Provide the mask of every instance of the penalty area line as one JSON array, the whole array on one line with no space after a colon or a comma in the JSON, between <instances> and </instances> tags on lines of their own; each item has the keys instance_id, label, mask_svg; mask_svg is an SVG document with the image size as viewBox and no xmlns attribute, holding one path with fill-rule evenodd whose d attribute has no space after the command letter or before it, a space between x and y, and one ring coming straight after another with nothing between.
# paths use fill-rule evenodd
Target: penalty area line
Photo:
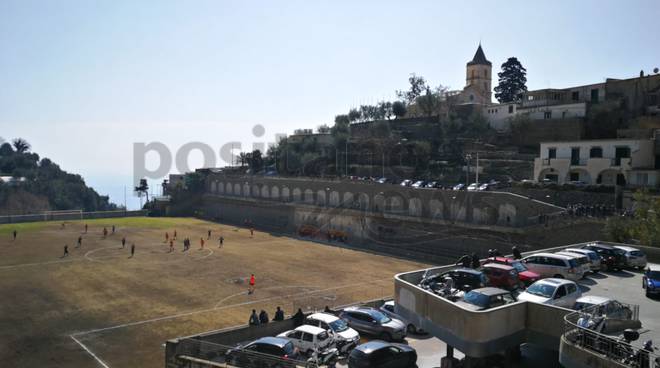
<instances>
[{"instance_id":1,"label":"penalty area line","mask_svg":"<svg viewBox=\"0 0 660 368\"><path fill-rule=\"evenodd\" d=\"M106 363L95 354L85 345L74 336L70 335L71 338L80 346L91 356L103 367L106 368L111 368Z\"/></svg>"}]
</instances>

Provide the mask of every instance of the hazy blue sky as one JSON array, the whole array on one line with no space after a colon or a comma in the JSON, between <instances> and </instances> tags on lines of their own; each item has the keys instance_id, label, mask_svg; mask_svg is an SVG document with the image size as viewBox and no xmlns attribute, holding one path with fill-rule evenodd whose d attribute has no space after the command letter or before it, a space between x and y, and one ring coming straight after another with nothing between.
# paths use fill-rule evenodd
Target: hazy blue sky
<instances>
[{"instance_id":1,"label":"hazy blue sky","mask_svg":"<svg viewBox=\"0 0 660 368\"><path fill-rule=\"evenodd\" d=\"M117 203L123 202L123 187L132 185L132 142L163 141L174 152L187 141L203 141L217 150L224 142L239 141L249 148L255 140L272 142L274 133L290 133L294 128L316 127L353 106L393 97L395 89L405 89L410 72L425 76L431 83L461 89L465 80L465 63L472 58L480 39L496 73L507 57L516 56L528 70L528 88L560 87L600 82L606 77L629 78L660 65L660 2L656 1L430 1L161 1L59 1L0 0L0 136L9 139L20 136L28 140L36 152L57 162L65 169L82 175L101 193L110 194ZM250 133L255 123L266 127L266 135L258 140ZM191 166L200 165L200 155L192 154ZM152 167L159 162L150 156Z\"/></svg>"}]
</instances>

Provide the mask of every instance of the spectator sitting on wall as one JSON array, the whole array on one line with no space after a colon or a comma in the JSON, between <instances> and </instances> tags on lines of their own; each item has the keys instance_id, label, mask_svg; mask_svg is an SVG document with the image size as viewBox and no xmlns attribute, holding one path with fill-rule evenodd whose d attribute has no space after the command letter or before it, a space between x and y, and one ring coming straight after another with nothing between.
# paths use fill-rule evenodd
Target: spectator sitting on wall
<instances>
[{"instance_id":1,"label":"spectator sitting on wall","mask_svg":"<svg viewBox=\"0 0 660 368\"><path fill-rule=\"evenodd\" d=\"M254 326L258 325L260 324L260 320L258 314L257 316L256 310L253 309L249 319L249 325Z\"/></svg>"},{"instance_id":2,"label":"spectator sitting on wall","mask_svg":"<svg viewBox=\"0 0 660 368\"><path fill-rule=\"evenodd\" d=\"M474 252L473 251L471 258L472 264L472 268L476 269L480 267L480 260L476 253Z\"/></svg>"},{"instance_id":3,"label":"spectator sitting on wall","mask_svg":"<svg viewBox=\"0 0 660 368\"><path fill-rule=\"evenodd\" d=\"M269 321L269 317L266 311L265 310L261 310L259 316L259 320L261 324L267 324Z\"/></svg>"},{"instance_id":4,"label":"spectator sitting on wall","mask_svg":"<svg viewBox=\"0 0 660 368\"><path fill-rule=\"evenodd\" d=\"M294 320L294 324L297 328L297 326L301 326L303 324L305 316L301 309L299 308L297 312L292 316L292 319Z\"/></svg>"},{"instance_id":5,"label":"spectator sitting on wall","mask_svg":"<svg viewBox=\"0 0 660 368\"><path fill-rule=\"evenodd\" d=\"M463 255L456 263L456 265L461 265L464 267L469 268L471 264L471 256L467 254L465 255Z\"/></svg>"},{"instance_id":6,"label":"spectator sitting on wall","mask_svg":"<svg viewBox=\"0 0 660 368\"><path fill-rule=\"evenodd\" d=\"M512 248L512 252L514 259L521 259L522 257L521 253L518 249L517 246L514 245Z\"/></svg>"},{"instance_id":7,"label":"spectator sitting on wall","mask_svg":"<svg viewBox=\"0 0 660 368\"><path fill-rule=\"evenodd\" d=\"M284 319L284 313L280 306L277 306L276 311L274 315L273 321L283 321Z\"/></svg>"},{"instance_id":8,"label":"spectator sitting on wall","mask_svg":"<svg viewBox=\"0 0 660 368\"><path fill-rule=\"evenodd\" d=\"M335 313L330 309L328 305L326 305L324 309L325 314L326 313L333 314Z\"/></svg>"}]
</instances>

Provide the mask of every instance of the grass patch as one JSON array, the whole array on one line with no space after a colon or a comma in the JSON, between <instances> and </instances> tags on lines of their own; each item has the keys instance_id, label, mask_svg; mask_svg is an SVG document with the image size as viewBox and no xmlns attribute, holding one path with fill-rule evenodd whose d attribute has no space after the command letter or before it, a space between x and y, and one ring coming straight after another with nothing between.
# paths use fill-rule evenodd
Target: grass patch
<instances>
[{"instance_id":1,"label":"grass patch","mask_svg":"<svg viewBox=\"0 0 660 368\"><path fill-rule=\"evenodd\" d=\"M66 220L67 226L75 225L82 226L87 223L90 227L106 226L109 227L113 226L122 227L147 228L155 229L170 228L191 225L201 225L208 222L194 218L164 217L120 217L118 218L95 219L83 220ZM38 231L50 226L59 226L63 221L42 221L40 222L32 222L8 224L4 224L0 225L0 235L9 235L16 229L19 234Z\"/></svg>"}]
</instances>

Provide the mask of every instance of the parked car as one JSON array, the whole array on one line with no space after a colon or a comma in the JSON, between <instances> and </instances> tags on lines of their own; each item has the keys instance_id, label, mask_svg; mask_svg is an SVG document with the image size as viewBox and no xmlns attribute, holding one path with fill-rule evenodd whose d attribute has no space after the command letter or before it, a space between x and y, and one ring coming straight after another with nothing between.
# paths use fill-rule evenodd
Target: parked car
<instances>
[{"instance_id":1,"label":"parked car","mask_svg":"<svg viewBox=\"0 0 660 368\"><path fill-rule=\"evenodd\" d=\"M598 253L601 257L601 269L606 271L611 270L617 271L622 269L625 265L624 251L602 243L594 242L595 243L590 243L582 247L582 249L592 250Z\"/></svg>"},{"instance_id":2,"label":"parked car","mask_svg":"<svg viewBox=\"0 0 660 368\"><path fill-rule=\"evenodd\" d=\"M414 182L411 186L411 187L416 188L424 188L426 183L425 181L421 180Z\"/></svg>"},{"instance_id":3,"label":"parked car","mask_svg":"<svg viewBox=\"0 0 660 368\"><path fill-rule=\"evenodd\" d=\"M380 184L385 184L389 182L389 181L386 177L382 177L376 180L376 182Z\"/></svg>"},{"instance_id":4,"label":"parked car","mask_svg":"<svg viewBox=\"0 0 660 368\"><path fill-rule=\"evenodd\" d=\"M292 342L295 348L309 356L311 356L314 351L320 352L333 347L333 338L326 330L319 327L308 325L300 325L296 329L287 331L276 336L287 339Z\"/></svg>"},{"instance_id":5,"label":"parked car","mask_svg":"<svg viewBox=\"0 0 660 368\"><path fill-rule=\"evenodd\" d=\"M624 262L626 267L642 269L646 268L647 264L647 258L645 254L641 251L639 249L627 246L621 246L617 245L613 247L621 250L624 252Z\"/></svg>"},{"instance_id":6,"label":"parked car","mask_svg":"<svg viewBox=\"0 0 660 368\"><path fill-rule=\"evenodd\" d=\"M633 314L632 310L627 306L620 303L619 302L608 297L590 295L584 296L577 299L575 304L574 309L581 310L599 305L598 310L594 312L597 315L604 315L608 318L619 319L631 319Z\"/></svg>"},{"instance_id":7,"label":"parked car","mask_svg":"<svg viewBox=\"0 0 660 368\"><path fill-rule=\"evenodd\" d=\"M516 269L518 276L519 280L526 286L528 286L541 278L539 274L529 270L524 263L518 260L512 258L504 257L489 257L483 264L492 263L496 263L500 264L509 265Z\"/></svg>"},{"instance_id":8,"label":"parked car","mask_svg":"<svg viewBox=\"0 0 660 368\"><path fill-rule=\"evenodd\" d=\"M599 272L601 268L601 259L600 255L596 252L591 250L585 249L572 248L568 248L563 251L573 253L580 254L584 255L588 257L590 262L590 270L595 273Z\"/></svg>"},{"instance_id":9,"label":"parked car","mask_svg":"<svg viewBox=\"0 0 660 368\"><path fill-rule=\"evenodd\" d=\"M414 323L402 317L398 314L396 310L394 301L386 301L379 309L381 312L387 315L391 318L397 319L401 321L406 325L407 333L410 334L422 334L426 332L421 329L417 327Z\"/></svg>"},{"instance_id":10,"label":"parked car","mask_svg":"<svg viewBox=\"0 0 660 368\"><path fill-rule=\"evenodd\" d=\"M479 184L477 183L471 183L467 188L468 191L477 191L479 187Z\"/></svg>"},{"instance_id":11,"label":"parked car","mask_svg":"<svg viewBox=\"0 0 660 368\"><path fill-rule=\"evenodd\" d=\"M532 271L537 273L543 277L565 278L576 281L580 279L584 276L582 267L576 259L568 256L549 253L536 253L522 259L522 262Z\"/></svg>"},{"instance_id":12,"label":"parked car","mask_svg":"<svg viewBox=\"0 0 660 368\"><path fill-rule=\"evenodd\" d=\"M226 362L237 367L256 367L273 368L277 367L288 368L296 368L295 361L299 359L299 354L292 342L287 339L278 337L263 337L245 345L234 348L228 351L226 355ZM284 359L269 359L269 356Z\"/></svg>"},{"instance_id":13,"label":"parked car","mask_svg":"<svg viewBox=\"0 0 660 368\"><path fill-rule=\"evenodd\" d=\"M426 183L425 187L428 188L438 188L439 186L438 182L434 181L429 181L431 182Z\"/></svg>"},{"instance_id":14,"label":"parked car","mask_svg":"<svg viewBox=\"0 0 660 368\"><path fill-rule=\"evenodd\" d=\"M583 274L587 275L587 273L591 272L591 263L586 255L579 254L571 252L559 251L561 252L557 252L554 254L564 255L568 257L572 257L576 259L578 263L582 268Z\"/></svg>"},{"instance_id":15,"label":"parked car","mask_svg":"<svg viewBox=\"0 0 660 368\"><path fill-rule=\"evenodd\" d=\"M491 189L491 185L488 183L484 183L480 185L479 186L477 189L479 191L487 191Z\"/></svg>"},{"instance_id":16,"label":"parked car","mask_svg":"<svg viewBox=\"0 0 660 368\"><path fill-rule=\"evenodd\" d=\"M404 344L389 343L384 341L374 340L358 346L351 353L348 359L348 368L409 368L416 367L417 358L417 354L414 348Z\"/></svg>"},{"instance_id":17,"label":"parked car","mask_svg":"<svg viewBox=\"0 0 660 368\"><path fill-rule=\"evenodd\" d=\"M348 307L343 310L339 316L357 331L376 336L383 340L389 341L398 340L403 340L406 336L406 325L401 321L397 319L393 319L376 309L368 307Z\"/></svg>"},{"instance_id":18,"label":"parked car","mask_svg":"<svg viewBox=\"0 0 660 368\"><path fill-rule=\"evenodd\" d=\"M483 272L468 268L458 268L443 273L437 276L437 280L442 280L449 276L453 280L455 288L465 292L470 290L479 288L486 287L489 281L487 276Z\"/></svg>"},{"instance_id":19,"label":"parked car","mask_svg":"<svg viewBox=\"0 0 660 368\"><path fill-rule=\"evenodd\" d=\"M399 184L402 186L406 187L410 187L412 184L412 180L406 179L404 180Z\"/></svg>"},{"instance_id":20,"label":"parked car","mask_svg":"<svg viewBox=\"0 0 660 368\"><path fill-rule=\"evenodd\" d=\"M452 189L453 190L457 191L464 190L465 190L465 184L461 183L454 185Z\"/></svg>"},{"instance_id":21,"label":"parked car","mask_svg":"<svg viewBox=\"0 0 660 368\"><path fill-rule=\"evenodd\" d=\"M642 286L646 293L646 296L656 295L660 294L660 265L649 265L643 276L643 284Z\"/></svg>"},{"instance_id":22,"label":"parked car","mask_svg":"<svg viewBox=\"0 0 660 368\"><path fill-rule=\"evenodd\" d=\"M492 287L486 287L473 290L466 292L462 301L457 301L456 304L468 309L478 311L497 307L515 302L516 299L511 292L503 289Z\"/></svg>"},{"instance_id":23,"label":"parked car","mask_svg":"<svg viewBox=\"0 0 660 368\"><path fill-rule=\"evenodd\" d=\"M333 314L325 313L315 313L306 317L305 324L319 327L330 332L330 334L334 336L335 343L337 348L341 354L347 353L358 345L360 340L360 335L343 320Z\"/></svg>"},{"instance_id":24,"label":"parked car","mask_svg":"<svg viewBox=\"0 0 660 368\"><path fill-rule=\"evenodd\" d=\"M558 306L566 308L573 308L578 298L582 296L581 290L575 282L559 278L547 278L536 282L528 287L525 291L518 295L518 301L527 301Z\"/></svg>"},{"instance_id":25,"label":"parked car","mask_svg":"<svg viewBox=\"0 0 660 368\"><path fill-rule=\"evenodd\" d=\"M516 289L523 286L521 281L520 281L518 273L515 268L509 265L494 263L487 263L482 266L481 271L488 277L488 285L494 287L510 290Z\"/></svg>"}]
</instances>

